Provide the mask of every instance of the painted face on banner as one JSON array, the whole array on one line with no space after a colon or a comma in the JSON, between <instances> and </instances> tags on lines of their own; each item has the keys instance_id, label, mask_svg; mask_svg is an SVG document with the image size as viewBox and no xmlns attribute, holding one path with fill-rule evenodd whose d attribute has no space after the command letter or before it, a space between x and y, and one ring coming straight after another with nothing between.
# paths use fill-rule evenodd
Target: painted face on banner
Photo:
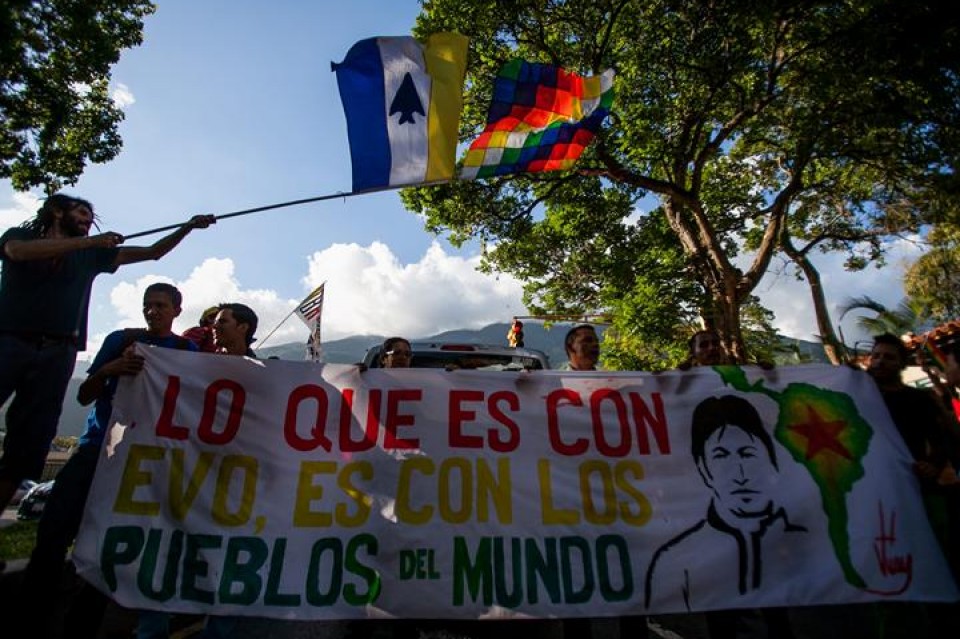
<instances>
[{"instance_id":1,"label":"painted face on banner","mask_svg":"<svg viewBox=\"0 0 960 639\"><path fill-rule=\"evenodd\" d=\"M772 498L768 493L777 476L777 471L763 443L736 425L729 425L713 432L706 441L705 452L705 478L713 491L718 508L724 510L737 517L746 518L763 516L769 512L772 506Z\"/></svg>"}]
</instances>

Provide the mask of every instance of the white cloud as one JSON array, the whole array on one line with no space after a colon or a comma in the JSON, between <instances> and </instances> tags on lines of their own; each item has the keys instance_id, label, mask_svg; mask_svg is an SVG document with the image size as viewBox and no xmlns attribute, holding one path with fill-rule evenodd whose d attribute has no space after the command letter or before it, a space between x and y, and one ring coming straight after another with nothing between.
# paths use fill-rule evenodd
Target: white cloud
<instances>
[{"instance_id":1,"label":"white cloud","mask_svg":"<svg viewBox=\"0 0 960 639\"><path fill-rule=\"evenodd\" d=\"M812 259L820 274L835 330L841 313L837 309L853 297L868 296L888 306L894 306L906 296L901 282L905 268L923 252L917 237L893 241L889 246L887 253L887 266L879 270L871 267L859 272L848 272L843 267L844 255L837 253L815 254ZM794 277L791 270L784 271L782 264L773 263L755 291L763 303L777 315L773 325L784 335L813 341L817 331L812 299L807 283ZM856 326L856 313L851 312L844 319L842 326L843 336L847 344L853 346L855 342L867 338Z\"/></svg>"},{"instance_id":2,"label":"white cloud","mask_svg":"<svg viewBox=\"0 0 960 639\"><path fill-rule=\"evenodd\" d=\"M14 226L18 226L25 221L34 217L41 204L40 199L35 195L31 193L17 192L13 191L10 196L12 201L11 206L0 208L0 232Z\"/></svg>"},{"instance_id":3,"label":"white cloud","mask_svg":"<svg viewBox=\"0 0 960 639\"><path fill-rule=\"evenodd\" d=\"M258 337L262 340L270 330L277 326L295 305L298 300L283 299L274 291L263 289L243 289L234 272L234 263L232 259L207 258L182 281L176 281L164 275L145 275L133 281L117 284L110 292L110 303L119 319L110 330L144 324L141 310L143 290L149 285L156 282L166 282L174 284L183 293L184 300L181 314L174 324L174 330L180 333L196 323L204 309L223 302L240 302L248 305L256 311L259 319ZM294 333L294 327L287 321L269 342L274 345L299 339ZM105 336L105 332L92 337L86 353L92 358Z\"/></svg>"},{"instance_id":4,"label":"white cloud","mask_svg":"<svg viewBox=\"0 0 960 639\"><path fill-rule=\"evenodd\" d=\"M521 303L521 283L513 277L504 275L494 276L477 272L480 256L465 258L447 254L435 241L418 262L403 266L385 244L375 242L367 247L351 244L337 244L310 256L308 274L304 281L304 295L322 282L326 280L323 333L326 340L358 334L399 334L416 338L455 328L479 328L525 312Z\"/></svg>"},{"instance_id":5,"label":"white cloud","mask_svg":"<svg viewBox=\"0 0 960 639\"><path fill-rule=\"evenodd\" d=\"M110 302L118 319L110 330L143 324L141 309L142 294L147 285L159 281L174 283L184 295L183 311L174 326L175 331L182 332L195 323L204 309L220 302L243 302L258 312L260 323L257 334L261 344L276 329L265 345L274 346L286 343L306 341L309 329L296 317L289 314L299 301L322 282L326 281L322 328L324 341L360 334L401 334L416 338L455 328L479 328L523 313L520 282L509 276L492 276L477 272L480 256L465 258L448 254L435 242L417 263L403 265L386 245L376 242L366 247L355 244L336 244L309 257L307 274L303 279L303 295L297 299L284 299L273 290L244 288L231 259L208 258L183 281L174 281L164 275L145 275L135 280L118 284L110 290ZM92 359L105 337L106 332L91 336L83 359Z\"/></svg>"},{"instance_id":6,"label":"white cloud","mask_svg":"<svg viewBox=\"0 0 960 639\"><path fill-rule=\"evenodd\" d=\"M122 83L118 83L111 93L111 98L117 107L121 109L124 109L134 104L136 100L133 94L128 87L128 86Z\"/></svg>"}]
</instances>

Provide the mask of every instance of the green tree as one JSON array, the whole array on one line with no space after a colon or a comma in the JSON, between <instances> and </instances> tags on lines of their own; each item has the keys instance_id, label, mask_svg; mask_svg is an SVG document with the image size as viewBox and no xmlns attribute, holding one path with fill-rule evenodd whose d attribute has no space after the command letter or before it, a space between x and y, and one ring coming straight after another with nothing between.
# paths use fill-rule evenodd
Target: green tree
<instances>
[{"instance_id":1,"label":"green tree","mask_svg":"<svg viewBox=\"0 0 960 639\"><path fill-rule=\"evenodd\" d=\"M15 189L23 190L42 185L51 193L64 184L74 184L88 162L101 163L109 161L119 153L122 143L116 128L124 115L109 96L110 71L123 49L139 45L142 41L143 18L154 11L154 5L147 0L7 0L0 9L0 178L9 178Z\"/></svg>"},{"instance_id":2,"label":"green tree","mask_svg":"<svg viewBox=\"0 0 960 639\"><path fill-rule=\"evenodd\" d=\"M940 143L955 122L959 56L955 56L957 21L945 7L903 0L836 2L649 1L639 0L498 1L434 0L425 4L416 29L418 35L454 29L472 37L461 139L474 138L484 120L492 79L504 62L515 57L556 64L581 73L597 73L611 66L617 70L616 97L609 124L572 173L523 175L404 191L407 207L426 216L428 228L459 242L471 237L512 244L513 250L534 238L538 227L552 224L576 199L581 218L573 224L587 238L597 231L590 217L624 214L623 206L654 194L670 231L669 243L683 252L684 268L677 272L701 290L703 296L684 299L720 332L728 349L742 360L746 352L740 312L780 247L800 198L833 191L840 181L824 179L849 167L869 166L881 174L904 180L943 170ZM590 255L555 253L549 269L563 270L571 259L590 276L603 276ZM502 254L489 256L489 266L519 273L516 262L501 261ZM594 297L605 287L595 281L584 297ZM629 313L625 296L619 298L616 313ZM748 260L736 258L745 246L752 250ZM869 199L857 203L860 210L870 211ZM573 290L565 303L581 300ZM800 226L790 232L800 238Z\"/></svg>"},{"instance_id":3,"label":"green tree","mask_svg":"<svg viewBox=\"0 0 960 639\"><path fill-rule=\"evenodd\" d=\"M905 289L909 297L920 300L928 306L933 319L939 323L960 318L960 225L944 223L935 226L931 229L926 238L930 248L909 267L904 278Z\"/></svg>"},{"instance_id":4,"label":"green tree","mask_svg":"<svg viewBox=\"0 0 960 639\"><path fill-rule=\"evenodd\" d=\"M898 336L902 336L906 334L920 334L929 330L934 326L929 308L922 300L907 298L901 300L896 307L891 308L868 296L850 298L840 307L841 318L850 312L859 310L871 312L873 315L860 315L857 319L857 325L866 332L875 335L883 333L888 333Z\"/></svg>"}]
</instances>

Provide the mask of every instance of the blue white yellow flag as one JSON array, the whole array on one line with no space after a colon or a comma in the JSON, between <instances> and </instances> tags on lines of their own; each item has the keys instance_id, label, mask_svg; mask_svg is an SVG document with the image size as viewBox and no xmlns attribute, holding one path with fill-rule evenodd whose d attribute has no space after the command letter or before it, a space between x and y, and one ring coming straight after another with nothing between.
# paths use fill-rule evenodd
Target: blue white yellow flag
<instances>
[{"instance_id":1,"label":"blue white yellow flag","mask_svg":"<svg viewBox=\"0 0 960 639\"><path fill-rule=\"evenodd\" d=\"M380 188L409 185L448 180L454 177L468 38L456 33L438 33L430 36L425 45L410 37L379 37L363 40L353 45L342 62L333 64L346 117L352 164L354 192Z\"/></svg>"}]
</instances>

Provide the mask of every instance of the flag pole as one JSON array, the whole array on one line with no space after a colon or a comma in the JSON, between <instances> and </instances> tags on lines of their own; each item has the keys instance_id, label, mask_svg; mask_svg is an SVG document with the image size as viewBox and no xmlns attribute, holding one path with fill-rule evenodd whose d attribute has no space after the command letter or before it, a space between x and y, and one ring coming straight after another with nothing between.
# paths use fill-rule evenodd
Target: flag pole
<instances>
[{"instance_id":1,"label":"flag pole","mask_svg":"<svg viewBox=\"0 0 960 639\"><path fill-rule=\"evenodd\" d=\"M289 312L266 337L259 341L259 345L252 349L257 352L275 332L293 315L296 310L297 306L294 306L294 309Z\"/></svg>"},{"instance_id":2,"label":"flag pole","mask_svg":"<svg viewBox=\"0 0 960 639\"><path fill-rule=\"evenodd\" d=\"M221 214L213 216L216 220L220 220L275 209L328 200L349 197L410 187L428 186L435 184L450 182L452 180L442 180L438 181L418 183L414 184L394 185L379 187L357 191L341 192L290 201ZM159 227L123 236L127 240L160 232L179 228L187 222Z\"/></svg>"}]
</instances>

